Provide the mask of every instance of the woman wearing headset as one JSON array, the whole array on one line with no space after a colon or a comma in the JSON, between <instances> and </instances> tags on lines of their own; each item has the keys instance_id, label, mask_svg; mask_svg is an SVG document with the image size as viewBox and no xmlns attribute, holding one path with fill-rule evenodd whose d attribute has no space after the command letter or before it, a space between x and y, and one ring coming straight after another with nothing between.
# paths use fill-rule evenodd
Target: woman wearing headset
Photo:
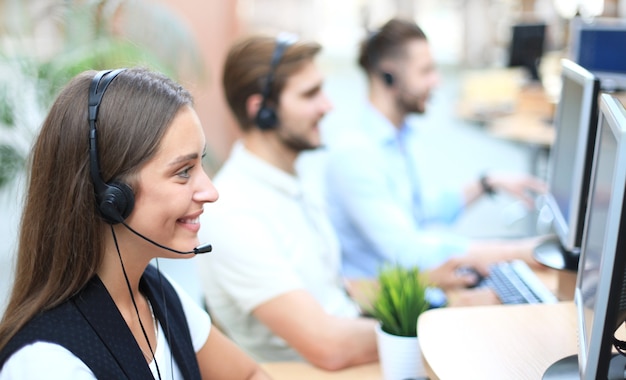
<instances>
[{"instance_id":1,"label":"woman wearing headset","mask_svg":"<svg viewBox=\"0 0 626 380\"><path fill-rule=\"evenodd\" d=\"M205 137L188 92L165 76L143 69L133 69L81 73L61 91L44 122L32 152L30 177L21 224L14 288L6 311L0 325L0 379L62 379L127 378L189 379L202 378L255 379L267 378L259 366L211 324L208 314L149 262L158 257L190 257L210 250L210 245L198 246L199 219L204 203L216 201L219 195L201 166Z\"/></svg>"}]
</instances>

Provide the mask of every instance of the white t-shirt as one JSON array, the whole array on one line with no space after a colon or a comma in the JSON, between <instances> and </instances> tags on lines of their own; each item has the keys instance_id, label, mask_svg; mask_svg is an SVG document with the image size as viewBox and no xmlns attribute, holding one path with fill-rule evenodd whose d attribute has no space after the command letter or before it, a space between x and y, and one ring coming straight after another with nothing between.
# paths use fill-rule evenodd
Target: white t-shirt
<instances>
[{"instance_id":1,"label":"white t-shirt","mask_svg":"<svg viewBox=\"0 0 626 380\"><path fill-rule=\"evenodd\" d=\"M213 250L211 254L196 258L201 265L200 271L211 315L225 332L238 344L258 361L303 360L298 354L252 315L252 311L261 304L290 291L303 289L310 293L330 315L348 317L358 317L358 307L346 294L340 274L340 254L338 241L321 204L304 191L314 188L304 188L301 181L252 155L241 143L236 143L230 157L213 180L221 198L213 204L207 205L201 219L200 241L212 242Z\"/></svg>"},{"instance_id":2,"label":"white t-shirt","mask_svg":"<svg viewBox=\"0 0 626 380\"><path fill-rule=\"evenodd\" d=\"M13 354L6 362L0 373L0 380L16 380L20 379L29 380L41 379L52 380L94 380L95 376L89 368L79 359L61 345L44 342L37 342L32 344L25 346ZM194 351L198 352L205 344L210 333L211 321L207 313L197 305L191 297L175 283L169 279L176 291L181 301L190 330ZM174 360L170 360L172 356L169 345L165 337L161 324L158 323L158 337L155 354L156 364L152 360L150 367L154 377L158 378L156 365L158 365L162 379L177 380L183 378L177 365Z\"/></svg>"}]
</instances>

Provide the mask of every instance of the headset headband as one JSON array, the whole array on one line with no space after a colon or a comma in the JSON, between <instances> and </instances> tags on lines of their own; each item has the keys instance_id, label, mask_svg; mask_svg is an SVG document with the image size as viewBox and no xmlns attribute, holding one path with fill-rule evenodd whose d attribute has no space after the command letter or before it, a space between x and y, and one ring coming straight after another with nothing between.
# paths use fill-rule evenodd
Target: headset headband
<instances>
[{"instance_id":1,"label":"headset headband","mask_svg":"<svg viewBox=\"0 0 626 380\"><path fill-rule=\"evenodd\" d=\"M262 102L261 107L264 107L269 96L271 92L275 71L279 63L283 56L285 50L291 45L297 41L297 36L291 33L281 32L276 38L276 46L273 52L269 70L267 76L262 93Z\"/></svg>"},{"instance_id":2,"label":"headset headband","mask_svg":"<svg viewBox=\"0 0 626 380\"><path fill-rule=\"evenodd\" d=\"M90 129L89 138L90 173L97 194L102 194L106 189L106 185L101 176L97 144L97 135L96 122L100 106L105 92L110 83L115 79L118 74L125 70L124 68L121 69L99 71L92 80L89 91L88 106L88 117Z\"/></svg>"}]
</instances>

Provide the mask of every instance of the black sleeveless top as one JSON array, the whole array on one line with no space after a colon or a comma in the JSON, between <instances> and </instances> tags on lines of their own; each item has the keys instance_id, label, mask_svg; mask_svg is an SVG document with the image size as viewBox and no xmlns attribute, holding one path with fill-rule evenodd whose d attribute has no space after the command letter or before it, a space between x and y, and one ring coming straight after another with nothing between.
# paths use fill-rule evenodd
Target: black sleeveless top
<instances>
[{"instance_id":1,"label":"black sleeveless top","mask_svg":"<svg viewBox=\"0 0 626 380\"><path fill-rule=\"evenodd\" d=\"M14 336L0 353L0 369L11 355L26 345L37 342L46 342L59 344L71 352L88 366L98 379L153 379L153 376L141 350L108 292L99 278L95 275L78 294L59 306L38 315L30 321ZM149 264L140 281L140 289L151 302L156 317L160 322L171 350L173 357L185 379L201 379L200 373L187 322L180 300L174 288L153 266Z\"/></svg>"}]
</instances>

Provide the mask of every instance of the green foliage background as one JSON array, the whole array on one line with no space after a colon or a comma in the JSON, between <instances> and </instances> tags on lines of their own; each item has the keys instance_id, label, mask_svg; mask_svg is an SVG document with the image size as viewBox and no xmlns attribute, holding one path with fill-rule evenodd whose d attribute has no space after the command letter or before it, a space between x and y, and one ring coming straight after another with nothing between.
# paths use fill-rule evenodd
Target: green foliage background
<instances>
[{"instance_id":1,"label":"green foliage background","mask_svg":"<svg viewBox=\"0 0 626 380\"><path fill-rule=\"evenodd\" d=\"M42 0L38 1L2 0L0 7L0 190L12 183L24 169L31 144L54 98L63 85L80 72L90 69L97 70L118 67L143 66L159 71L175 79L183 72L189 76L199 78L203 76L204 66L196 44L187 26L165 7L149 0Z\"/></svg>"}]
</instances>

